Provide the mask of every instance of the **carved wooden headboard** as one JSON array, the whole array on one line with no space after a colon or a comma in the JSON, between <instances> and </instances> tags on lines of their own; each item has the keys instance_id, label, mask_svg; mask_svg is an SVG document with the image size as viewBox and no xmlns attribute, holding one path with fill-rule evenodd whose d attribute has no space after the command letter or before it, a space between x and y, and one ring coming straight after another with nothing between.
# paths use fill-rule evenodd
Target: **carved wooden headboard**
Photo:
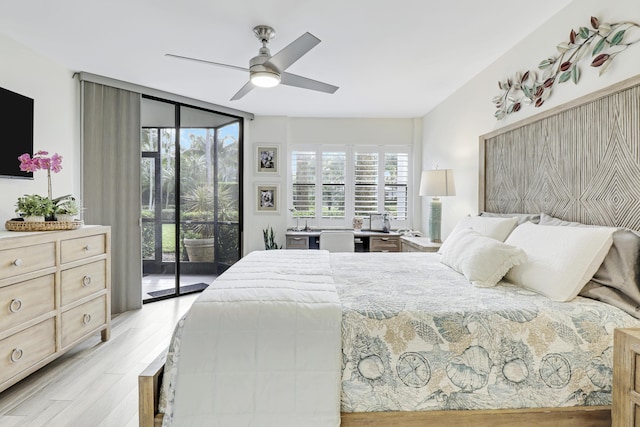
<instances>
[{"instance_id":1,"label":"carved wooden headboard","mask_svg":"<svg viewBox=\"0 0 640 427\"><path fill-rule=\"evenodd\" d=\"M480 137L480 211L507 213L546 213L559 218L583 223L626 227L640 231L640 75L504 128Z\"/></svg>"}]
</instances>

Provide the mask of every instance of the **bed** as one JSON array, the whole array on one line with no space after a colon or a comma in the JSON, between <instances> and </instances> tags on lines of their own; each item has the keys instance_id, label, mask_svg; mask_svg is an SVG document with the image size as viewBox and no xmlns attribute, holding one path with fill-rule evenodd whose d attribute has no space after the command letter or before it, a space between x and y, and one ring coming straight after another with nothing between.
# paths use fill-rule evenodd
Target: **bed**
<instances>
[{"instance_id":1,"label":"bed","mask_svg":"<svg viewBox=\"0 0 640 427\"><path fill-rule=\"evenodd\" d=\"M611 424L612 352L614 328L640 327L622 289L600 283L592 284L590 299L580 296L561 303L510 282L509 276L494 287L475 286L466 276L442 263L442 254L329 254L323 251L274 251L250 254L229 270L229 277L213 284L200 298L207 301L218 285L225 287L241 283L246 289L264 288L265 270L259 266L288 266L266 270L267 288L290 290L290 283L305 284L295 290L294 301L319 301L329 316L322 323L326 343L308 354L324 354L326 372L305 384L314 384L319 377L331 379L317 386L322 397L337 384L341 388L318 405L338 413L339 421L329 417L317 425L359 426L478 425L606 426ZM553 216L548 221L578 221L583 224L640 229L639 201L635 189L640 188L640 142L636 122L639 77L562 108L481 138L481 172L480 209L500 213L544 212ZM171 390L171 380L161 382L166 356L162 355L140 377L140 425L171 425L173 406L189 392ZM180 363L180 347L171 345L166 372L171 379ZM162 413L158 413L160 382L165 387ZM336 303L340 307L341 321L336 333ZM196 394L221 395L222 391L200 390ZM548 225L573 229L570 223ZM601 123L587 130L584 123ZM254 425L287 425L259 422ZM197 403L182 408L198 409ZM203 372L194 369L194 379Z\"/></svg>"}]
</instances>

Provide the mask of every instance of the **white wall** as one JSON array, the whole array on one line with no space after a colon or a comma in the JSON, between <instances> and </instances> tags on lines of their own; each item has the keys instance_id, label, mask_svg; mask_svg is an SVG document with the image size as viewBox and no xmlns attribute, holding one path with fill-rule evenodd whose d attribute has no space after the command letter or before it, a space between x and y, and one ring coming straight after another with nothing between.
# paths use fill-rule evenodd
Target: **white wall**
<instances>
[{"instance_id":1,"label":"white wall","mask_svg":"<svg viewBox=\"0 0 640 427\"><path fill-rule=\"evenodd\" d=\"M518 121L633 76L640 72L640 42L632 46L615 58L606 73L598 78L598 69L591 68L587 57L581 63L582 77L576 86L571 81L556 86L553 93L541 108L525 106L518 112L510 115L502 121L496 121L493 115L495 109L491 101L499 92L497 82L513 75L517 72L535 69L541 60L556 54L556 45L567 40L571 29L589 25L591 16L596 16L603 22L631 21L640 23L640 2L636 0L575 0L495 62L425 116L423 122L423 168L428 169L438 165L442 168L454 168L457 196L443 198L443 237L447 236L457 221L465 215L478 213L479 136L501 127ZM426 220L428 199L423 200L423 224Z\"/></svg>"},{"instance_id":2,"label":"white wall","mask_svg":"<svg viewBox=\"0 0 640 427\"><path fill-rule=\"evenodd\" d=\"M264 249L262 230L270 226L275 230L277 243L284 246L287 226L287 160L289 150L292 144L341 144L377 146L382 145L407 145L413 147L414 161L414 189L418 186L421 153L422 119L316 118L271 117L260 116L246 123L245 130L244 175L244 228L243 243L244 253ZM281 148L280 173L276 176L264 176L256 174L256 144L279 144ZM256 213L256 187L260 184L279 184L279 213ZM415 218L420 218L420 203L412 203L413 207L412 212Z\"/></svg>"},{"instance_id":3,"label":"white wall","mask_svg":"<svg viewBox=\"0 0 640 427\"><path fill-rule=\"evenodd\" d=\"M53 197L68 194L80 195L80 166L78 97L77 83L72 77L71 71L30 50L0 33L0 56L2 63L0 70L0 87L16 92L34 99L34 151L43 150L49 151L50 155L57 153L63 156L62 171L52 176ZM47 195L47 184L46 171L35 171L33 180L21 180L0 178L0 227L4 227L4 222L15 216L15 204L18 197L24 194L34 194ZM16 158L16 171L20 163ZM10 141L3 141L2 144L10 144Z\"/></svg>"}]
</instances>

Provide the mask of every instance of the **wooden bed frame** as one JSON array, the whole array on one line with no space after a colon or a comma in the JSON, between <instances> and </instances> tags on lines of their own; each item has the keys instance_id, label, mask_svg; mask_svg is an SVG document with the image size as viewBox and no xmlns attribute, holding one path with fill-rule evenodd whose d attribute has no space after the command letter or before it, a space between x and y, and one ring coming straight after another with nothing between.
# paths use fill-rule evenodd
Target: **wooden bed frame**
<instances>
[{"instance_id":1,"label":"wooden bed frame","mask_svg":"<svg viewBox=\"0 0 640 427\"><path fill-rule=\"evenodd\" d=\"M499 410L443 411L341 413L341 427L422 427L426 426L469 427L512 427L516 426L557 427L611 427L611 410L610 406L592 407L549 408L527 409ZM164 351L139 375L139 427L162 427L163 414L158 413L158 399L166 355Z\"/></svg>"},{"instance_id":2,"label":"wooden bed frame","mask_svg":"<svg viewBox=\"0 0 640 427\"><path fill-rule=\"evenodd\" d=\"M495 212L544 212L565 220L623 227L640 230L640 203L629 203L628 194L616 194L615 200L610 195L606 180L613 178L602 174L602 169L619 171L632 189L640 187L640 133L637 128L637 118L640 94L640 75L480 137L480 150L479 209ZM612 422L610 406L582 406L563 408L552 408L442 411L341 413L341 427L411 427L426 426L523 427L533 425L543 427L610 427ZM163 414L158 414L158 401L165 360L164 352L139 375L139 427L160 427ZM634 153L630 162L635 162L630 168L629 153ZM614 205L621 200L627 205ZM529 167L528 163L535 163L536 168ZM541 144L530 144L538 140Z\"/></svg>"}]
</instances>

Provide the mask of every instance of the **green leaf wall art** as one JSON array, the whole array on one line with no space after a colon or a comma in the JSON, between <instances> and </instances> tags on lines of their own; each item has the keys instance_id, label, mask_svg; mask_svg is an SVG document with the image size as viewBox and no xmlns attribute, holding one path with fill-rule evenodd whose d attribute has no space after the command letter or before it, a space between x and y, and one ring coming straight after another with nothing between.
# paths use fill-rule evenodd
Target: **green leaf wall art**
<instances>
[{"instance_id":1,"label":"green leaf wall art","mask_svg":"<svg viewBox=\"0 0 640 427\"><path fill-rule=\"evenodd\" d=\"M602 23L595 17L591 17L590 27L582 26L577 30L571 29L568 42L563 42L557 45L558 55L540 61L536 70L519 72L514 76L498 83L501 93L494 97L492 101L496 107L494 115L498 121L510 114L519 111L523 105L533 105L538 108L549 98L556 84L560 84L569 81L577 84L582 75L579 65L585 57L590 58L590 67L599 68L599 75L603 74L608 68L615 57L636 42L640 41L640 25L632 22Z\"/></svg>"}]
</instances>

